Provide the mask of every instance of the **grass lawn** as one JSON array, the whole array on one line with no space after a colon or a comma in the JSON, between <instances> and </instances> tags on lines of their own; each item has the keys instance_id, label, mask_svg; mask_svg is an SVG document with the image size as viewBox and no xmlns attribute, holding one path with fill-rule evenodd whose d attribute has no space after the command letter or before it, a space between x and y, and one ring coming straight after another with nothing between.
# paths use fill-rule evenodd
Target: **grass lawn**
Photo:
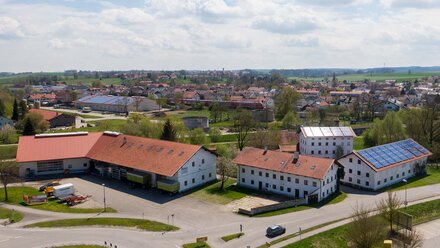
<instances>
[{"instance_id":1,"label":"grass lawn","mask_svg":"<svg viewBox=\"0 0 440 248\"><path fill-rule=\"evenodd\" d=\"M9 219L9 221L13 223L18 222L23 219L24 215L20 212L13 210L5 208L1 208L0 206L0 220L3 219Z\"/></svg>"},{"instance_id":2,"label":"grass lawn","mask_svg":"<svg viewBox=\"0 0 440 248\"><path fill-rule=\"evenodd\" d=\"M219 204L226 204L244 197L255 192L248 189L240 188L235 185L237 179L228 179L225 183L223 191L220 188L221 182L219 181L204 187L198 189L189 193L189 196L202 200Z\"/></svg>"},{"instance_id":3,"label":"grass lawn","mask_svg":"<svg viewBox=\"0 0 440 248\"><path fill-rule=\"evenodd\" d=\"M364 141L362 136L359 136L355 138L353 144L353 149L356 150L360 150L366 148L364 142Z\"/></svg>"},{"instance_id":4,"label":"grass lawn","mask_svg":"<svg viewBox=\"0 0 440 248\"><path fill-rule=\"evenodd\" d=\"M237 142L237 135L235 134L227 134L219 136L219 141L218 139L217 143L228 142Z\"/></svg>"},{"instance_id":5,"label":"grass lawn","mask_svg":"<svg viewBox=\"0 0 440 248\"><path fill-rule=\"evenodd\" d=\"M315 235L309 237L297 242L296 242L283 247L288 248L326 248L341 247L343 248L348 247L347 242L345 235L349 224L346 224ZM440 200L435 200L409 206L405 209L401 209L402 211L407 213L413 216L413 224L415 225L434 220L440 218Z\"/></svg>"},{"instance_id":6,"label":"grass lawn","mask_svg":"<svg viewBox=\"0 0 440 248\"><path fill-rule=\"evenodd\" d=\"M55 212L78 213L96 213L103 212L103 208L72 208L64 204L59 204L56 199L50 198L48 203L39 205L28 206L30 208L51 211ZM32 187L8 187L8 194L9 198L7 202L8 204L27 206L22 200L22 195L40 195L45 193L40 192L36 189ZM4 192L2 189L0 192L0 199L4 201ZM117 211L111 208L107 208L105 212L115 212Z\"/></svg>"},{"instance_id":7,"label":"grass lawn","mask_svg":"<svg viewBox=\"0 0 440 248\"><path fill-rule=\"evenodd\" d=\"M154 221L138 219L122 218L79 218L77 219L69 219L40 222L31 224L24 227L41 227L45 228L58 227L68 227L91 226L98 226L115 227L113 226L122 227L133 227L141 230L150 231L162 232L163 231L174 231L180 228L170 225Z\"/></svg>"},{"instance_id":8,"label":"grass lawn","mask_svg":"<svg viewBox=\"0 0 440 248\"><path fill-rule=\"evenodd\" d=\"M242 233L237 233L221 237L222 240L226 242L227 242L234 239L241 238L239 237L244 236L244 233L240 232Z\"/></svg>"},{"instance_id":9,"label":"grass lawn","mask_svg":"<svg viewBox=\"0 0 440 248\"><path fill-rule=\"evenodd\" d=\"M409 179L407 184L406 186L404 182L400 182L393 185L382 190L383 191L392 191L403 190L406 188L404 187L411 188L425 186L440 183L440 169L436 169L436 167L432 166L428 166L427 171L427 175L423 176L414 177Z\"/></svg>"},{"instance_id":10,"label":"grass lawn","mask_svg":"<svg viewBox=\"0 0 440 248\"><path fill-rule=\"evenodd\" d=\"M74 132L85 131L90 132L111 131L120 131L123 125L125 125L127 121L126 120L116 119L110 119L106 120L89 122L96 125L93 127L74 128L66 130L62 130L50 131L52 133Z\"/></svg>"},{"instance_id":11,"label":"grass lawn","mask_svg":"<svg viewBox=\"0 0 440 248\"><path fill-rule=\"evenodd\" d=\"M341 202L347 198L347 194L343 192L336 192L338 193L334 194L328 198L318 203L307 205L303 205L295 207L278 210L270 212L268 212L256 215L253 217L267 217L285 214L304 210L314 208L319 208L325 205L329 205L334 204Z\"/></svg>"},{"instance_id":12,"label":"grass lawn","mask_svg":"<svg viewBox=\"0 0 440 248\"><path fill-rule=\"evenodd\" d=\"M210 127L219 127L217 128L226 127L231 127L233 126L233 122L231 121L222 121L224 122L210 123L209 122Z\"/></svg>"},{"instance_id":13,"label":"grass lawn","mask_svg":"<svg viewBox=\"0 0 440 248\"><path fill-rule=\"evenodd\" d=\"M3 145L1 146L0 147L0 159L14 159L16 156L18 146L16 145Z\"/></svg>"},{"instance_id":14,"label":"grass lawn","mask_svg":"<svg viewBox=\"0 0 440 248\"><path fill-rule=\"evenodd\" d=\"M205 242L197 242L195 243L191 243L185 244L184 243L183 248L210 248L210 246Z\"/></svg>"},{"instance_id":15,"label":"grass lawn","mask_svg":"<svg viewBox=\"0 0 440 248\"><path fill-rule=\"evenodd\" d=\"M54 246L50 248L106 248L106 246L96 245L91 245L82 244L78 245L70 245L58 246Z\"/></svg>"},{"instance_id":16,"label":"grass lawn","mask_svg":"<svg viewBox=\"0 0 440 248\"><path fill-rule=\"evenodd\" d=\"M80 84L80 83L88 85L93 85L91 84L95 81L98 81L102 83L104 85L112 85L110 84L116 85L120 85L122 82L123 81L119 78L102 78L102 80L97 79L92 77L90 78L82 78L74 79L71 77L67 78L58 80L61 81L63 81L67 83L68 84Z\"/></svg>"}]
</instances>

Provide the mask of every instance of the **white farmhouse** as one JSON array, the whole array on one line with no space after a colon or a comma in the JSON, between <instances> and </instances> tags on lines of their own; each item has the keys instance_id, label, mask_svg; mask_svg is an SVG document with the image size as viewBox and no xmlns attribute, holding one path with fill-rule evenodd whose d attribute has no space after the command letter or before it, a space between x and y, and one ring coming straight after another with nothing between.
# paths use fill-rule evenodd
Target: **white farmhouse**
<instances>
[{"instance_id":1,"label":"white farmhouse","mask_svg":"<svg viewBox=\"0 0 440 248\"><path fill-rule=\"evenodd\" d=\"M350 154L353 150L353 141L356 136L351 127L301 127L299 150L301 154L330 158L335 158L339 146L342 151L342 155Z\"/></svg>"},{"instance_id":2,"label":"white farmhouse","mask_svg":"<svg viewBox=\"0 0 440 248\"><path fill-rule=\"evenodd\" d=\"M16 159L20 164L19 170L22 177L29 178L47 175L82 173L90 172L106 178L112 178L118 180L126 180L133 184L145 187L152 187L171 192L182 192L201 185L216 179L216 155L201 146L133 136L112 132L96 133L78 132L76 133L46 134L20 137Z\"/></svg>"},{"instance_id":3,"label":"white farmhouse","mask_svg":"<svg viewBox=\"0 0 440 248\"><path fill-rule=\"evenodd\" d=\"M361 150L353 152L339 159L337 163L344 167L345 176L341 181L345 184L354 187L362 189L375 191L399 182L405 179L421 174L425 173L426 169L427 159L432 153L411 139L407 139L400 141L391 143Z\"/></svg>"},{"instance_id":4,"label":"white farmhouse","mask_svg":"<svg viewBox=\"0 0 440 248\"><path fill-rule=\"evenodd\" d=\"M313 157L311 156L287 153L276 151L271 151L255 148L245 147L233 161L238 166L237 181L239 186L267 192L271 192L288 196L294 198L308 198L309 202L318 202L326 198L337 190L337 172L338 166L334 164L334 159Z\"/></svg>"}]
</instances>

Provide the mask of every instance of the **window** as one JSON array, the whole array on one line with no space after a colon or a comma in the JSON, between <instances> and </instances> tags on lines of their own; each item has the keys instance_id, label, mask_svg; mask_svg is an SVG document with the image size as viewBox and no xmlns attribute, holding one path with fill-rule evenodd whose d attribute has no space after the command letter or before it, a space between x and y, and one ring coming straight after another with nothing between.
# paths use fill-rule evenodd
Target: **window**
<instances>
[{"instance_id":1,"label":"window","mask_svg":"<svg viewBox=\"0 0 440 248\"><path fill-rule=\"evenodd\" d=\"M291 182L291 177L287 177L287 181L290 182Z\"/></svg>"},{"instance_id":2,"label":"window","mask_svg":"<svg viewBox=\"0 0 440 248\"><path fill-rule=\"evenodd\" d=\"M357 184L361 184L360 179L357 179Z\"/></svg>"},{"instance_id":3,"label":"window","mask_svg":"<svg viewBox=\"0 0 440 248\"><path fill-rule=\"evenodd\" d=\"M308 191L304 191L304 196L308 195Z\"/></svg>"},{"instance_id":4,"label":"window","mask_svg":"<svg viewBox=\"0 0 440 248\"><path fill-rule=\"evenodd\" d=\"M359 158L357 162L359 164L361 164L361 160Z\"/></svg>"},{"instance_id":5,"label":"window","mask_svg":"<svg viewBox=\"0 0 440 248\"><path fill-rule=\"evenodd\" d=\"M349 178L349 182L352 182L352 178L350 176Z\"/></svg>"},{"instance_id":6,"label":"window","mask_svg":"<svg viewBox=\"0 0 440 248\"><path fill-rule=\"evenodd\" d=\"M68 168L71 169L72 167L71 163L70 165L69 163Z\"/></svg>"},{"instance_id":7,"label":"window","mask_svg":"<svg viewBox=\"0 0 440 248\"><path fill-rule=\"evenodd\" d=\"M393 180L393 176L391 176L390 179L391 182Z\"/></svg>"},{"instance_id":8,"label":"window","mask_svg":"<svg viewBox=\"0 0 440 248\"><path fill-rule=\"evenodd\" d=\"M269 173L266 172L265 175L267 177L269 177Z\"/></svg>"},{"instance_id":9,"label":"window","mask_svg":"<svg viewBox=\"0 0 440 248\"><path fill-rule=\"evenodd\" d=\"M85 163L84 162L83 167L87 167L87 165L89 164Z\"/></svg>"},{"instance_id":10,"label":"window","mask_svg":"<svg viewBox=\"0 0 440 248\"><path fill-rule=\"evenodd\" d=\"M254 175L254 170L251 170L251 175Z\"/></svg>"},{"instance_id":11,"label":"window","mask_svg":"<svg viewBox=\"0 0 440 248\"><path fill-rule=\"evenodd\" d=\"M273 185L273 189L276 189L276 185L274 183Z\"/></svg>"},{"instance_id":12,"label":"window","mask_svg":"<svg viewBox=\"0 0 440 248\"><path fill-rule=\"evenodd\" d=\"M187 184L187 181L184 181L184 186L187 186L188 182Z\"/></svg>"},{"instance_id":13,"label":"window","mask_svg":"<svg viewBox=\"0 0 440 248\"><path fill-rule=\"evenodd\" d=\"M402 172L402 177L406 176L405 175L405 172Z\"/></svg>"},{"instance_id":14,"label":"window","mask_svg":"<svg viewBox=\"0 0 440 248\"><path fill-rule=\"evenodd\" d=\"M369 173L366 173L366 177L369 177L370 176Z\"/></svg>"},{"instance_id":15,"label":"window","mask_svg":"<svg viewBox=\"0 0 440 248\"><path fill-rule=\"evenodd\" d=\"M205 180L205 175L202 175L202 180Z\"/></svg>"},{"instance_id":16,"label":"window","mask_svg":"<svg viewBox=\"0 0 440 248\"><path fill-rule=\"evenodd\" d=\"M209 173L209 178L213 177L212 176L212 173Z\"/></svg>"},{"instance_id":17,"label":"window","mask_svg":"<svg viewBox=\"0 0 440 248\"><path fill-rule=\"evenodd\" d=\"M335 150L333 150L333 154L335 154Z\"/></svg>"},{"instance_id":18,"label":"window","mask_svg":"<svg viewBox=\"0 0 440 248\"><path fill-rule=\"evenodd\" d=\"M242 168L242 173L245 173L245 168Z\"/></svg>"},{"instance_id":19,"label":"window","mask_svg":"<svg viewBox=\"0 0 440 248\"><path fill-rule=\"evenodd\" d=\"M328 154L328 151L326 149L325 154Z\"/></svg>"},{"instance_id":20,"label":"window","mask_svg":"<svg viewBox=\"0 0 440 248\"><path fill-rule=\"evenodd\" d=\"M367 180L366 182L366 186L369 186L369 182Z\"/></svg>"},{"instance_id":21,"label":"window","mask_svg":"<svg viewBox=\"0 0 440 248\"><path fill-rule=\"evenodd\" d=\"M193 178L192 181L193 185L195 182L195 178Z\"/></svg>"},{"instance_id":22,"label":"window","mask_svg":"<svg viewBox=\"0 0 440 248\"><path fill-rule=\"evenodd\" d=\"M320 141L318 145L321 146L321 142Z\"/></svg>"},{"instance_id":23,"label":"window","mask_svg":"<svg viewBox=\"0 0 440 248\"><path fill-rule=\"evenodd\" d=\"M273 174L273 179L276 179L276 174Z\"/></svg>"},{"instance_id":24,"label":"window","mask_svg":"<svg viewBox=\"0 0 440 248\"><path fill-rule=\"evenodd\" d=\"M304 185L308 185L308 180L304 180Z\"/></svg>"},{"instance_id":25,"label":"window","mask_svg":"<svg viewBox=\"0 0 440 248\"><path fill-rule=\"evenodd\" d=\"M411 172L411 170L408 170L408 174L412 173Z\"/></svg>"},{"instance_id":26,"label":"window","mask_svg":"<svg viewBox=\"0 0 440 248\"><path fill-rule=\"evenodd\" d=\"M328 146L328 142L324 143L327 145L325 146Z\"/></svg>"},{"instance_id":27,"label":"window","mask_svg":"<svg viewBox=\"0 0 440 248\"><path fill-rule=\"evenodd\" d=\"M254 180L251 180L251 185L254 185Z\"/></svg>"},{"instance_id":28,"label":"window","mask_svg":"<svg viewBox=\"0 0 440 248\"><path fill-rule=\"evenodd\" d=\"M361 172L359 171L357 171L357 175L360 176L361 174Z\"/></svg>"},{"instance_id":29,"label":"window","mask_svg":"<svg viewBox=\"0 0 440 248\"><path fill-rule=\"evenodd\" d=\"M195 162L192 162L192 167L196 166L195 165Z\"/></svg>"},{"instance_id":30,"label":"window","mask_svg":"<svg viewBox=\"0 0 440 248\"><path fill-rule=\"evenodd\" d=\"M396 178L399 178L400 175L398 174L397 173Z\"/></svg>"},{"instance_id":31,"label":"window","mask_svg":"<svg viewBox=\"0 0 440 248\"><path fill-rule=\"evenodd\" d=\"M318 150L318 154L321 154L321 150Z\"/></svg>"},{"instance_id":32,"label":"window","mask_svg":"<svg viewBox=\"0 0 440 248\"><path fill-rule=\"evenodd\" d=\"M318 185L316 184L318 183L314 182L312 183L313 187L316 187Z\"/></svg>"},{"instance_id":33,"label":"window","mask_svg":"<svg viewBox=\"0 0 440 248\"><path fill-rule=\"evenodd\" d=\"M282 186L280 186L280 191L284 191L284 187Z\"/></svg>"},{"instance_id":34,"label":"window","mask_svg":"<svg viewBox=\"0 0 440 248\"><path fill-rule=\"evenodd\" d=\"M336 142L333 142L333 146L336 146Z\"/></svg>"},{"instance_id":35,"label":"window","mask_svg":"<svg viewBox=\"0 0 440 248\"><path fill-rule=\"evenodd\" d=\"M297 177L295 180L295 183L299 184L299 179Z\"/></svg>"},{"instance_id":36,"label":"window","mask_svg":"<svg viewBox=\"0 0 440 248\"><path fill-rule=\"evenodd\" d=\"M314 150L313 151L312 149L311 154L314 154Z\"/></svg>"},{"instance_id":37,"label":"window","mask_svg":"<svg viewBox=\"0 0 440 248\"><path fill-rule=\"evenodd\" d=\"M288 187L287 190L287 192L291 193L289 192L291 192L291 188Z\"/></svg>"},{"instance_id":38,"label":"window","mask_svg":"<svg viewBox=\"0 0 440 248\"><path fill-rule=\"evenodd\" d=\"M259 172L259 176L262 176L262 172L260 170Z\"/></svg>"},{"instance_id":39,"label":"window","mask_svg":"<svg viewBox=\"0 0 440 248\"><path fill-rule=\"evenodd\" d=\"M206 163L205 162L205 159L202 159L202 164Z\"/></svg>"},{"instance_id":40,"label":"window","mask_svg":"<svg viewBox=\"0 0 440 248\"><path fill-rule=\"evenodd\" d=\"M329 179L327 177L327 185L329 183Z\"/></svg>"},{"instance_id":41,"label":"window","mask_svg":"<svg viewBox=\"0 0 440 248\"><path fill-rule=\"evenodd\" d=\"M387 178L385 178L384 181L385 184L387 182Z\"/></svg>"},{"instance_id":42,"label":"window","mask_svg":"<svg viewBox=\"0 0 440 248\"><path fill-rule=\"evenodd\" d=\"M284 176L281 175L280 178L280 180L284 180Z\"/></svg>"},{"instance_id":43,"label":"window","mask_svg":"<svg viewBox=\"0 0 440 248\"><path fill-rule=\"evenodd\" d=\"M312 141L311 146L314 146L314 142L313 143Z\"/></svg>"},{"instance_id":44,"label":"window","mask_svg":"<svg viewBox=\"0 0 440 248\"><path fill-rule=\"evenodd\" d=\"M353 161L353 159L351 158L349 158L349 162L352 163Z\"/></svg>"},{"instance_id":45,"label":"window","mask_svg":"<svg viewBox=\"0 0 440 248\"><path fill-rule=\"evenodd\" d=\"M265 183L265 187L268 188L269 186L269 184L267 183Z\"/></svg>"},{"instance_id":46,"label":"window","mask_svg":"<svg viewBox=\"0 0 440 248\"><path fill-rule=\"evenodd\" d=\"M377 185L380 185L381 183L380 179L377 183Z\"/></svg>"},{"instance_id":47,"label":"window","mask_svg":"<svg viewBox=\"0 0 440 248\"><path fill-rule=\"evenodd\" d=\"M242 183L245 183L245 178L242 178Z\"/></svg>"},{"instance_id":48,"label":"window","mask_svg":"<svg viewBox=\"0 0 440 248\"><path fill-rule=\"evenodd\" d=\"M37 162L37 171L40 172L57 171L61 171L64 169L62 160L53 160L51 161Z\"/></svg>"}]
</instances>

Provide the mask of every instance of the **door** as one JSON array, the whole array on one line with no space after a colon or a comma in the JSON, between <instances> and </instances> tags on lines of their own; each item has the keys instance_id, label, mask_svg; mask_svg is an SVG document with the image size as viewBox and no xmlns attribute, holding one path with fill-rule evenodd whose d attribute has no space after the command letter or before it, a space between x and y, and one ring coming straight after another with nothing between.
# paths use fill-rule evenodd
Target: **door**
<instances>
[{"instance_id":1,"label":"door","mask_svg":"<svg viewBox=\"0 0 440 248\"><path fill-rule=\"evenodd\" d=\"M261 192L262 188L262 183L263 182L259 181L259 186L258 188Z\"/></svg>"},{"instance_id":2,"label":"door","mask_svg":"<svg viewBox=\"0 0 440 248\"><path fill-rule=\"evenodd\" d=\"M295 198L299 198L299 189L295 189Z\"/></svg>"}]
</instances>

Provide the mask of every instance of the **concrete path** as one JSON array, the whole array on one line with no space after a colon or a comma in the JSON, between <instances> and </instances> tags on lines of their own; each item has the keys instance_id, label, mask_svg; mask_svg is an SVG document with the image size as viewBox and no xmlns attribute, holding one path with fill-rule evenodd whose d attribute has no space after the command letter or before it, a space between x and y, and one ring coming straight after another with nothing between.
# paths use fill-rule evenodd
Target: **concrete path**
<instances>
[{"instance_id":1,"label":"concrete path","mask_svg":"<svg viewBox=\"0 0 440 248\"><path fill-rule=\"evenodd\" d=\"M424 246L422 247L429 248L435 248L439 247L440 241L440 219L437 220L421 224L416 227L418 231L422 234L425 240L424 242Z\"/></svg>"}]
</instances>

